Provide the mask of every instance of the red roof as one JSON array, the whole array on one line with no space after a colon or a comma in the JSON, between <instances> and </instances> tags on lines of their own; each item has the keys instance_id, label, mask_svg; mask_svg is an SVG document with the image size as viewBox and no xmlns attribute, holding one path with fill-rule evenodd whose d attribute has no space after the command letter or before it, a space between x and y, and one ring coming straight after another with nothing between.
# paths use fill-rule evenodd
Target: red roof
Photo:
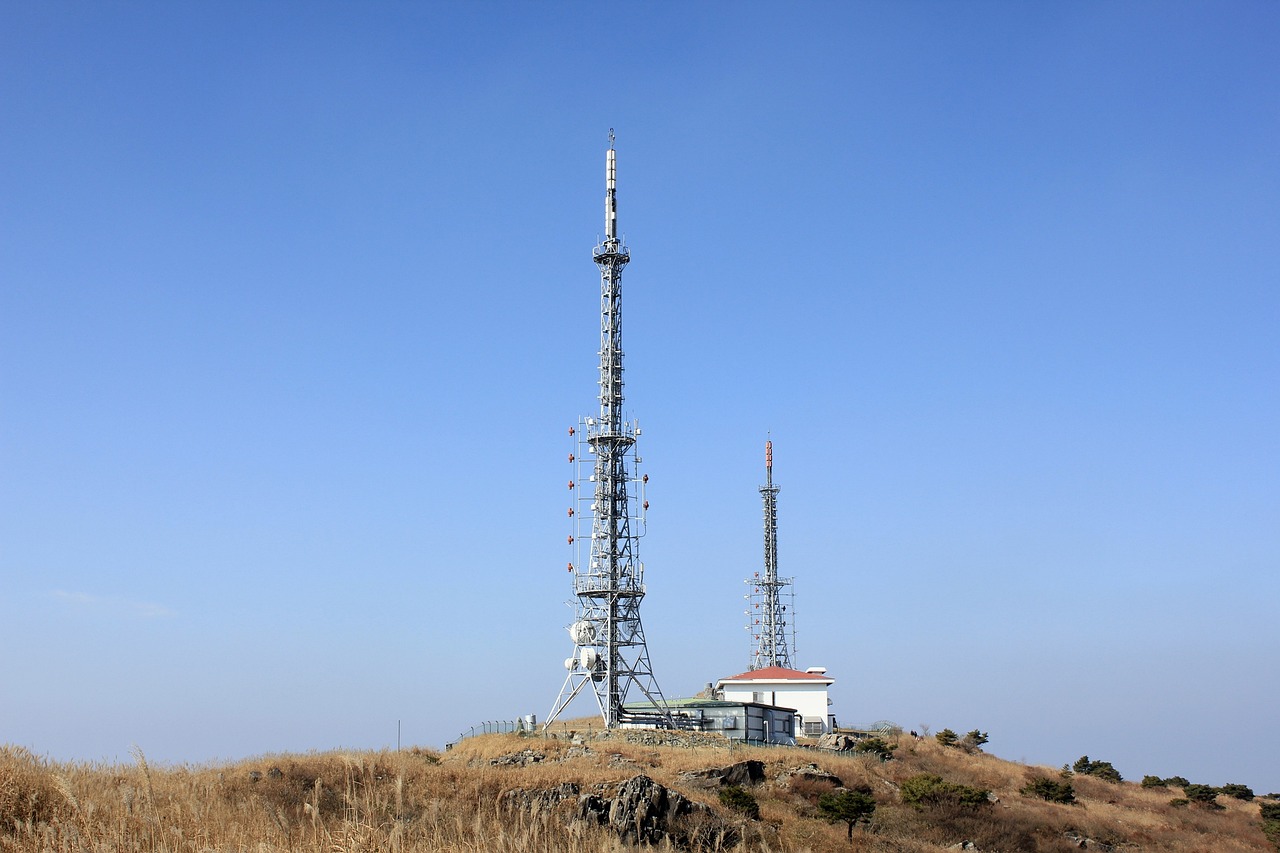
<instances>
[{"instance_id":1,"label":"red roof","mask_svg":"<svg viewBox=\"0 0 1280 853\"><path fill-rule=\"evenodd\" d=\"M816 680L831 683L835 681L825 675L804 672L779 666L772 666L746 672L741 674L721 679L722 682L733 681L811 681Z\"/></svg>"}]
</instances>

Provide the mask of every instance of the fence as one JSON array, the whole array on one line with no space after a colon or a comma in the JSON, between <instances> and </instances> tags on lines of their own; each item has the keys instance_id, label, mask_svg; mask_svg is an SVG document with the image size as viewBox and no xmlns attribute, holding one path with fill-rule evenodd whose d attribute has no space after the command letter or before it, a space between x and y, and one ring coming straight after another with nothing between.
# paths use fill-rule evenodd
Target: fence
<instances>
[{"instance_id":1,"label":"fence","mask_svg":"<svg viewBox=\"0 0 1280 853\"><path fill-rule=\"evenodd\" d=\"M486 721L478 724L463 732L453 741L445 744L446 751L450 750L455 745L465 739L475 736L485 734L516 733L531 733L537 730L536 724L526 718L521 718L516 720Z\"/></svg>"},{"instance_id":2,"label":"fence","mask_svg":"<svg viewBox=\"0 0 1280 853\"><path fill-rule=\"evenodd\" d=\"M556 731L542 731L533 717L525 717L513 720L487 721L478 724L463 732L453 741L445 744L445 751L450 750L461 741L474 736L486 734L515 733L538 734L555 738ZM834 726L834 733L862 735L896 736L902 732L901 727L889 721L879 721L870 726L859 728ZM812 749L817 743L798 743L792 738L789 743L783 743L751 739L745 739L737 743L748 746ZM593 725L589 724L574 726L573 730L590 738L593 733ZM570 729L567 723L557 723L561 728L559 735L564 736Z\"/></svg>"}]
</instances>

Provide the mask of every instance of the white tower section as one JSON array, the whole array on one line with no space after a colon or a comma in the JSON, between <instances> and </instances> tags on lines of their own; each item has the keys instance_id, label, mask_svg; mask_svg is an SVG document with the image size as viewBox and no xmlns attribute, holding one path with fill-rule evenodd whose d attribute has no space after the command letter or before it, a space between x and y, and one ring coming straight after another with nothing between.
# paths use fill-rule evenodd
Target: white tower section
<instances>
[{"instance_id":1,"label":"white tower section","mask_svg":"<svg viewBox=\"0 0 1280 853\"><path fill-rule=\"evenodd\" d=\"M568 461L575 466L575 477L567 484L573 499L569 511L575 533L568 538L576 559L568 564L573 577L576 617L569 630L574 652L565 662L567 677L545 725L549 726L588 684L593 689L604 724L610 729L624 724L672 726L672 717L652 672L639 607L645 595L644 568L638 557L638 542L644 531L644 477L639 477L635 446L640 430L636 422L623 420L622 272L629 260L628 250L617 235L616 158L611 130L606 162L605 238L592 252L601 275L601 316L598 416L581 418L578 427L568 431L576 440ZM628 696L645 705L644 711L630 711L624 706Z\"/></svg>"},{"instance_id":2,"label":"white tower section","mask_svg":"<svg viewBox=\"0 0 1280 853\"><path fill-rule=\"evenodd\" d=\"M746 582L753 590L746 597L750 605L746 612L748 620L747 628L752 638L752 655L750 670L772 667L792 668L791 658L794 652L794 609L793 578L779 578L777 544L777 496L780 490L772 481L772 441L766 441L766 484L759 489L763 502L764 528L764 561L763 572L758 571Z\"/></svg>"}]
</instances>

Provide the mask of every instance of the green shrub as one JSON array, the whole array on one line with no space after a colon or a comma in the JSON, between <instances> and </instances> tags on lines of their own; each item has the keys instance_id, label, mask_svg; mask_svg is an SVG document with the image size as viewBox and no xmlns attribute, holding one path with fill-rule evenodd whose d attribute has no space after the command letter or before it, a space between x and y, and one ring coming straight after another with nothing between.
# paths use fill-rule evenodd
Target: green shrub
<instances>
[{"instance_id":1,"label":"green shrub","mask_svg":"<svg viewBox=\"0 0 1280 853\"><path fill-rule=\"evenodd\" d=\"M719 789L719 798L722 805L729 809L740 813L753 820L758 820L760 816L759 806L754 796L739 786L727 786Z\"/></svg>"},{"instance_id":2,"label":"green shrub","mask_svg":"<svg viewBox=\"0 0 1280 853\"><path fill-rule=\"evenodd\" d=\"M848 829L848 836L851 841L854 826L861 822L870 823L877 804L869 788L865 787L828 793L821 796L818 802L819 811L825 819L833 823L846 822Z\"/></svg>"},{"instance_id":3,"label":"green shrub","mask_svg":"<svg viewBox=\"0 0 1280 853\"><path fill-rule=\"evenodd\" d=\"M1163 778L1151 775L1144 775L1141 784L1141 788L1163 788L1167 787L1166 782Z\"/></svg>"},{"instance_id":4,"label":"green shrub","mask_svg":"<svg viewBox=\"0 0 1280 853\"><path fill-rule=\"evenodd\" d=\"M1190 783L1185 777L1179 776L1171 776L1164 779L1164 784L1167 786L1184 788Z\"/></svg>"},{"instance_id":5,"label":"green shrub","mask_svg":"<svg viewBox=\"0 0 1280 853\"><path fill-rule=\"evenodd\" d=\"M952 730L946 727L935 735L937 742L943 746L955 746L959 739L958 735Z\"/></svg>"},{"instance_id":6,"label":"green shrub","mask_svg":"<svg viewBox=\"0 0 1280 853\"><path fill-rule=\"evenodd\" d=\"M1174 798L1169 801L1169 806L1176 808L1188 807L1190 800L1183 798Z\"/></svg>"},{"instance_id":7,"label":"green shrub","mask_svg":"<svg viewBox=\"0 0 1280 853\"><path fill-rule=\"evenodd\" d=\"M919 774L904 781L899 789L902 803L918 807L948 804L975 807L989 804L989 790L944 781L941 777L934 774Z\"/></svg>"},{"instance_id":8,"label":"green shrub","mask_svg":"<svg viewBox=\"0 0 1280 853\"><path fill-rule=\"evenodd\" d=\"M1252 801L1255 795L1252 789L1248 786L1236 783L1230 783L1220 787L1219 791L1221 794L1245 801Z\"/></svg>"},{"instance_id":9,"label":"green shrub","mask_svg":"<svg viewBox=\"0 0 1280 853\"><path fill-rule=\"evenodd\" d=\"M1280 803L1261 803L1262 832L1280 850Z\"/></svg>"},{"instance_id":10,"label":"green shrub","mask_svg":"<svg viewBox=\"0 0 1280 853\"><path fill-rule=\"evenodd\" d=\"M1124 779L1109 761L1091 761L1086 754L1076 761L1072 768L1076 773L1094 776L1116 784Z\"/></svg>"},{"instance_id":11,"label":"green shrub","mask_svg":"<svg viewBox=\"0 0 1280 853\"><path fill-rule=\"evenodd\" d=\"M1046 801L1064 804L1071 804L1076 803L1073 786L1068 782L1055 780L1045 777L1035 777L1025 786L1020 791L1023 795L1042 799Z\"/></svg>"},{"instance_id":12,"label":"green shrub","mask_svg":"<svg viewBox=\"0 0 1280 853\"><path fill-rule=\"evenodd\" d=\"M1184 787L1184 795L1190 801L1214 809L1224 808L1215 800L1219 792L1216 787L1200 784L1189 784Z\"/></svg>"},{"instance_id":13,"label":"green shrub","mask_svg":"<svg viewBox=\"0 0 1280 853\"><path fill-rule=\"evenodd\" d=\"M719 799L722 805L729 809L742 814L754 820L758 820L760 815L758 803L753 795L739 786L725 786L719 790Z\"/></svg>"},{"instance_id":14,"label":"green shrub","mask_svg":"<svg viewBox=\"0 0 1280 853\"><path fill-rule=\"evenodd\" d=\"M860 740L855 743L853 750L856 753L868 753L873 754L879 757L881 761L889 761L893 756L893 751L898 747L888 744L882 739L878 737L872 737Z\"/></svg>"},{"instance_id":15,"label":"green shrub","mask_svg":"<svg viewBox=\"0 0 1280 853\"><path fill-rule=\"evenodd\" d=\"M1262 831L1269 841L1280 851L1280 821L1275 822L1263 822L1262 827Z\"/></svg>"}]
</instances>

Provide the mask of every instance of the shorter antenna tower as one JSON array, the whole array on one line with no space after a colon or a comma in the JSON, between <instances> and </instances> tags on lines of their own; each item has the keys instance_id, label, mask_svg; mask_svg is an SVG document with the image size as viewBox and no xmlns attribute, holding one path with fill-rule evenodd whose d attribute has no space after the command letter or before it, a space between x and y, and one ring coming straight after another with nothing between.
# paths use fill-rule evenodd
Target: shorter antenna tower
<instances>
[{"instance_id":1,"label":"shorter antenna tower","mask_svg":"<svg viewBox=\"0 0 1280 853\"><path fill-rule=\"evenodd\" d=\"M766 441L766 484L759 488L763 501L764 531L764 568L745 581L753 590L745 597L750 605L745 612L748 620L747 629L752 639L751 670L773 667L793 668L791 660L795 651L793 578L779 576L777 556L777 498L780 488L772 482L772 441Z\"/></svg>"}]
</instances>

